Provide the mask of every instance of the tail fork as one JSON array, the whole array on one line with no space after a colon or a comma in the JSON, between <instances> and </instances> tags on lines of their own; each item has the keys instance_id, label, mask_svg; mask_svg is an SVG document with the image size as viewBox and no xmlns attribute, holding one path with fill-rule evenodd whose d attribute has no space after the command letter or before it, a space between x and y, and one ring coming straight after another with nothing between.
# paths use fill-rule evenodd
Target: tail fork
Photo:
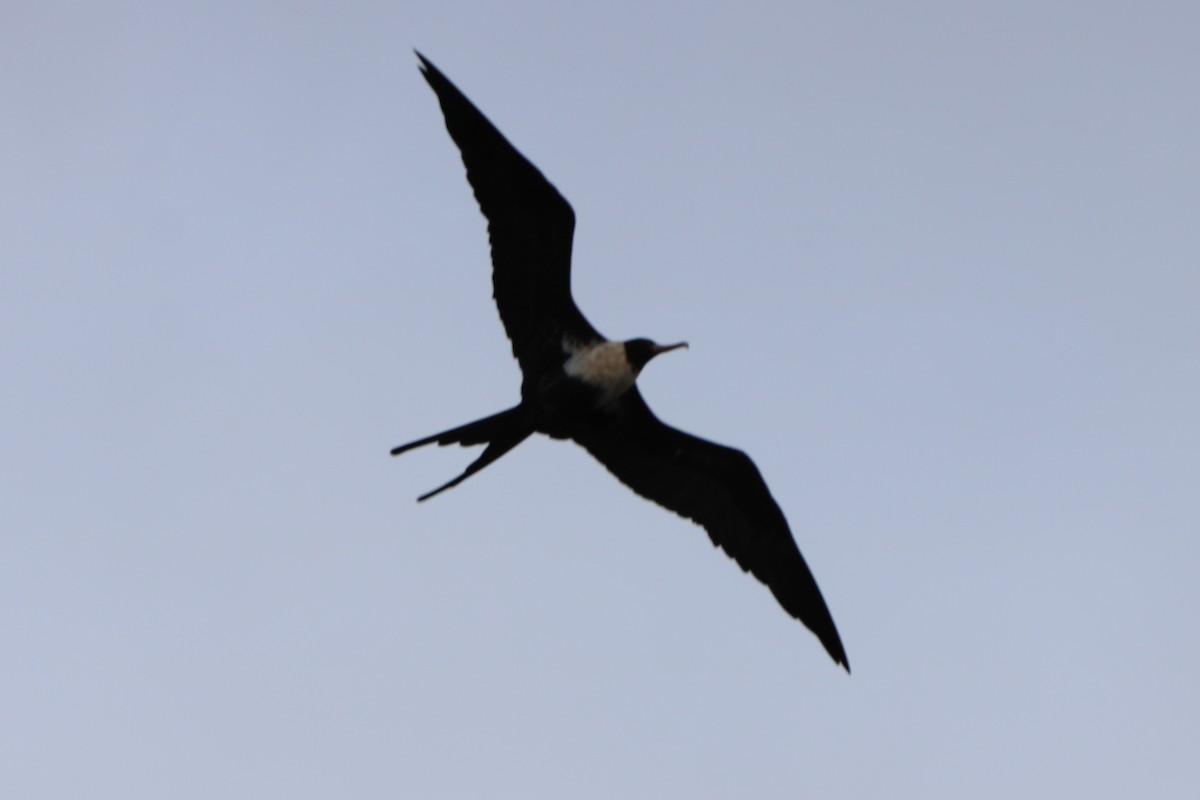
<instances>
[{"instance_id":1,"label":"tail fork","mask_svg":"<svg viewBox=\"0 0 1200 800\"><path fill-rule=\"evenodd\" d=\"M521 405L513 408L459 427L396 447L391 450L391 455L395 456L412 449L436 442L440 447L455 443L464 446L488 444L484 451L461 475L418 498L418 502L424 501L458 484L498 459L523 441L535 431L527 412Z\"/></svg>"}]
</instances>

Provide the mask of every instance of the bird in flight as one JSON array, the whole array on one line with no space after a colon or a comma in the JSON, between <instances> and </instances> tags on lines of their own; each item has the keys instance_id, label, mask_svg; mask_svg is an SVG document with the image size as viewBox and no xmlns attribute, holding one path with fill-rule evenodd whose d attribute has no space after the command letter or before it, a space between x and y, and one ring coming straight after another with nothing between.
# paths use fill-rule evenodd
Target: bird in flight
<instances>
[{"instance_id":1,"label":"bird in flight","mask_svg":"<svg viewBox=\"0 0 1200 800\"><path fill-rule=\"evenodd\" d=\"M486 445L480 456L459 476L419 498L422 502L464 481L536 433L577 442L632 491L702 526L714 544L769 588L785 611L814 632L834 661L849 671L849 664L838 633L814 577L798 549L785 518L752 460L742 451L705 440L666 425L648 407L636 385L637 376L652 358L687 344L658 344L646 338L607 340L583 316L570 294L570 274L574 211L558 191L432 63L418 52L423 76L438 98L449 134L461 152L469 182L489 227L495 302L523 375L520 403L506 411L393 448L392 456L429 444Z\"/></svg>"}]
</instances>

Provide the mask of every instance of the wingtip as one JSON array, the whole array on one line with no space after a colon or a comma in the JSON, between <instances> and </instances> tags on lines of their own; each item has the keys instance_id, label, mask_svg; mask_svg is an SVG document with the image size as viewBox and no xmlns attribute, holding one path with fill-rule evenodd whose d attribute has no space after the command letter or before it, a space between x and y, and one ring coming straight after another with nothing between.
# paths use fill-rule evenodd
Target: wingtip
<instances>
[{"instance_id":1,"label":"wingtip","mask_svg":"<svg viewBox=\"0 0 1200 800\"><path fill-rule=\"evenodd\" d=\"M820 633L813 631L835 664L842 667L850 675L851 669L848 657L839 635L829 618L829 630Z\"/></svg>"},{"instance_id":2,"label":"wingtip","mask_svg":"<svg viewBox=\"0 0 1200 800\"><path fill-rule=\"evenodd\" d=\"M848 658L842 645L839 636L833 642L833 646L826 646L827 651L836 664L842 667L849 674L851 674L851 669Z\"/></svg>"},{"instance_id":3,"label":"wingtip","mask_svg":"<svg viewBox=\"0 0 1200 800\"><path fill-rule=\"evenodd\" d=\"M418 50L414 47L413 51L420 62L419 66L419 70L423 75L427 76L431 74L441 74L435 65Z\"/></svg>"}]
</instances>

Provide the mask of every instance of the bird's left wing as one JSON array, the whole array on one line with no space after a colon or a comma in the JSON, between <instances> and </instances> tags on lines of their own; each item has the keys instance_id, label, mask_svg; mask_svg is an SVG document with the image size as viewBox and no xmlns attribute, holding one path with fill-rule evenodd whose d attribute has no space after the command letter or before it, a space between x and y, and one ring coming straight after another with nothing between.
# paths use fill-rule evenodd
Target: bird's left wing
<instances>
[{"instance_id":1,"label":"bird's left wing","mask_svg":"<svg viewBox=\"0 0 1200 800\"><path fill-rule=\"evenodd\" d=\"M467 175L483 215L487 218L493 266L494 299L517 359L526 375L559 366L564 356L563 335L582 343L603 339L573 303L570 288L571 255L575 216L571 206L537 168L516 149L485 116L437 67L418 52L423 75L438 97L448 131L461 152Z\"/></svg>"},{"instance_id":2,"label":"bird's left wing","mask_svg":"<svg viewBox=\"0 0 1200 800\"><path fill-rule=\"evenodd\" d=\"M793 538L784 515L770 493L756 465L744 452L696 437L664 424L651 412L636 387L627 392L607 420L574 437L576 441L626 485L644 497L705 527L712 541L769 588L785 610L806 625L817 636L836 663L850 669L837 629L815 580Z\"/></svg>"}]
</instances>

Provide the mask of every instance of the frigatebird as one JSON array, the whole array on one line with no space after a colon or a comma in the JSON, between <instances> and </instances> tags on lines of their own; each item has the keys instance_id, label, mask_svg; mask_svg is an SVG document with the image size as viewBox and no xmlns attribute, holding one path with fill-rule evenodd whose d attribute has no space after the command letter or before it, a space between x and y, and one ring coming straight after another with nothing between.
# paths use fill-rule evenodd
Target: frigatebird
<instances>
[{"instance_id":1,"label":"frigatebird","mask_svg":"<svg viewBox=\"0 0 1200 800\"><path fill-rule=\"evenodd\" d=\"M578 443L634 492L704 527L713 543L769 588L783 608L817 636L835 662L849 671L848 661L834 623L815 580L793 538L785 518L752 460L742 451L707 441L664 424L653 414L636 386L636 378L650 360L687 343L661 345L643 337L618 342L604 338L579 311L570 292L571 249L575 219L572 207L532 163L526 159L446 76L418 51L421 72L439 100L449 134L460 151L471 187L488 224L493 270L494 299L523 376L520 403L506 411L393 448L392 456L429 444L487 445L480 456L459 476L417 499L422 502L456 485L500 458L535 432Z\"/></svg>"}]
</instances>

